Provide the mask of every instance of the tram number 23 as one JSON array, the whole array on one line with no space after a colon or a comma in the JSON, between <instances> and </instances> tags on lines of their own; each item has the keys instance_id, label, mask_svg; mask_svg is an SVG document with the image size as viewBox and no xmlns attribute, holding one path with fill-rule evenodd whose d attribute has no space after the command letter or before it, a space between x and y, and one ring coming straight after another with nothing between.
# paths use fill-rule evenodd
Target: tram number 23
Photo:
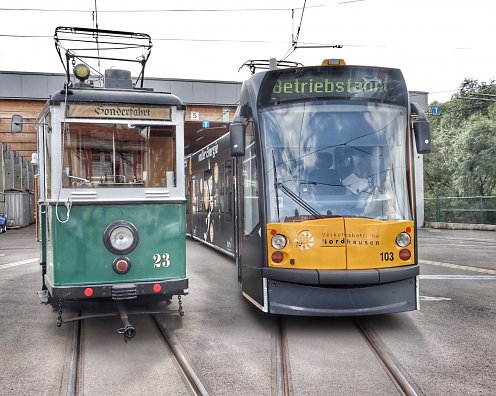
<instances>
[{"instance_id":1,"label":"tram number 23","mask_svg":"<svg viewBox=\"0 0 496 396\"><path fill-rule=\"evenodd\" d=\"M153 255L154 265L155 268L159 268L163 267L166 268L170 266L171 264L170 257L169 253L165 253L159 254L161 253L157 253Z\"/></svg>"},{"instance_id":2,"label":"tram number 23","mask_svg":"<svg viewBox=\"0 0 496 396\"><path fill-rule=\"evenodd\" d=\"M394 256L393 252L382 252L380 253L381 261L394 261Z\"/></svg>"}]
</instances>

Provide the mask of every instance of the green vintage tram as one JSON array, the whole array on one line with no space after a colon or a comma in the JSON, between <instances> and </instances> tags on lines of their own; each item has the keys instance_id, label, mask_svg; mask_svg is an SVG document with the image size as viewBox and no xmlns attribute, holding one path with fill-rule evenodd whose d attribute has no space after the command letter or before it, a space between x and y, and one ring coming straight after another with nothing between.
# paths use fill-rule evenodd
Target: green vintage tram
<instances>
[{"instance_id":1,"label":"green vintage tram","mask_svg":"<svg viewBox=\"0 0 496 396\"><path fill-rule=\"evenodd\" d=\"M180 296L185 295L188 285L185 264L185 212L184 163L184 105L179 98L171 94L135 87L130 72L116 69L106 70L103 88L87 82L91 72L84 62L73 67L77 83L69 78L64 88L56 92L48 101L37 119L39 176L38 221L41 248L42 284L41 299L59 309L58 325L63 324L62 307L69 301L115 301L123 319L125 336L133 336L136 332L127 321L126 303L169 300L176 294L179 298L179 312L182 316ZM149 36L130 33L99 30L93 33L110 42L116 38L127 37L143 39ZM71 28L70 33L82 33L83 37L91 36L92 30ZM66 51L67 65L77 59L71 51ZM57 28L57 32L66 32L65 28Z\"/></svg>"}]
</instances>

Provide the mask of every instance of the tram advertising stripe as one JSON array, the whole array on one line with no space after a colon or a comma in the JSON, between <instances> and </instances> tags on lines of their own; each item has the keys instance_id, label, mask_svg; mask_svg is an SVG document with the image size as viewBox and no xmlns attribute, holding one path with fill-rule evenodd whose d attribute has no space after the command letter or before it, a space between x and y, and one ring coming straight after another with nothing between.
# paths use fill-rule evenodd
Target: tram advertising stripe
<instances>
[{"instance_id":1,"label":"tram advertising stripe","mask_svg":"<svg viewBox=\"0 0 496 396\"><path fill-rule=\"evenodd\" d=\"M496 275L496 270L487 269L461 265L449 263L440 262L428 260L419 260L419 263L422 264L438 266L455 269L457 269L475 272L483 273L487 274Z\"/></svg>"},{"instance_id":2,"label":"tram advertising stripe","mask_svg":"<svg viewBox=\"0 0 496 396\"><path fill-rule=\"evenodd\" d=\"M20 261L13 262L4 264L0 264L0 270L1 270L17 266L31 263L40 261L39 260L39 258L31 258L33 259L28 259Z\"/></svg>"}]
</instances>

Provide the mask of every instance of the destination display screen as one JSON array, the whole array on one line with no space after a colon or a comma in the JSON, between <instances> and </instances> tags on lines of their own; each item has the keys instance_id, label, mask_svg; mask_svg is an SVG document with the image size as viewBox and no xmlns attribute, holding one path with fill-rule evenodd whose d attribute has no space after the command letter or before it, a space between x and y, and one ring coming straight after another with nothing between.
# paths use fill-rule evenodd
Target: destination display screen
<instances>
[{"instance_id":1,"label":"destination display screen","mask_svg":"<svg viewBox=\"0 0 496 396\"><path fill-rule=\"evenodd\" d=\"M259 95L259 106L264 107L288 102L312 99L368 100L406 105L408 97L406 87L401 71L397 69L373 67L351 66L320 66L315 67L292 69L283 69L275 71L268 71L262 83Z\"/></svg>"}]
</instances>

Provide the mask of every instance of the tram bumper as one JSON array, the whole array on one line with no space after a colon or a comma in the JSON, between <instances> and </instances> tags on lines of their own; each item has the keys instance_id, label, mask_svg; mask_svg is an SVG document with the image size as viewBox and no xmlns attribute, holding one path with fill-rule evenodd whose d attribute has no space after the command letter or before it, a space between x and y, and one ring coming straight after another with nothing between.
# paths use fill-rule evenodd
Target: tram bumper
<instances>
[{"instance_id":1,"label":"tram bumper","mask_svg":"<svg viewBox=\"0 0 496 396\"><path fill-rule=\"evenodd\" d=\"M72 301L92 299L106 299L115 300L132 299L144 297L155 297L159 299L162 297L176 295L185 295L188 288L188 278L164 280L148 282L119 283L117 284L96 284L80 285L54 286L50 279L45 276L45 284L52 298L57 300L66 301Z\"/></svg>"},{"instance_id":2,"label":"tram bumper","mask_svg":"<svg viewBox=\"0 0 496 396\"><path fill-rule=\"evenodd\" d=\"M418 265L393 269L376 269L351 271L347 270L335 271L299 270L307 272L301 274L306 281L298 281L298 274L285 272L294 270L268 269L263 273L267 277L268 289L268 307L270 313L278 314L308 316L351 316L385 314L411 311L419 309L418 288Z\"/></svg>"}]
</instances>

